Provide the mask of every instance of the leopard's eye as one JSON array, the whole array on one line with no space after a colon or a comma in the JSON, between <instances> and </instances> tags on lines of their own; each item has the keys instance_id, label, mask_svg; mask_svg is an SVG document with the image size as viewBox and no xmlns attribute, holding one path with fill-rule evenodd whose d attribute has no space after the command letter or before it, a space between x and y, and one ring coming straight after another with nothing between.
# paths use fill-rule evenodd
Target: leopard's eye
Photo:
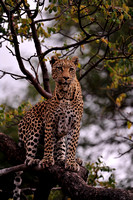
<instances>
[{"instance_id":1,"label":"leopard's eye","mask_svg":"<svg viewBox=\"0 0 133 200\"><path fill-rule=\"evenodd\" d=\"M62 67L58 67L56 68L60 71L63 71Z\"/></svg>"},{"instance_id":2,"label":"leopard's eye","mask_svg":"<svg viewBox=\"0 0 133 200\"><path fill-rule=\"evenodd\" d=\"M75 69L71 67L69 70L71 72L75 71L73 70Z\"/></svg>"}]
</instances>

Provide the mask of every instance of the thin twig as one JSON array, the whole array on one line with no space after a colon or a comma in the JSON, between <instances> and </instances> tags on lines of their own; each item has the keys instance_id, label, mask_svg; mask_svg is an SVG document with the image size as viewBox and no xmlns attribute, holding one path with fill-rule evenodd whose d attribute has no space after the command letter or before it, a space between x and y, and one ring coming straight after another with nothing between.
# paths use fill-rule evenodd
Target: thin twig
<instances>
[{"instance_id":1,"label":"thin twig","mask_svg":"<svg viewBox=\"0 0 133 200\"><path fill-rule=\"evenodd\" d=\"M42 19L34 21L34 23L38 23L42 22L51 21L59 18L59 16L60 18L62 14L67 11L68 8L65 9L58 15L54 17L45 19Z\"/></svg>"},{"instance_id":2,"label":"thin twig","mask_svg":"<svg viewBox=\"0 0 133 200\"><path fill-rule=\"evenodd\" d=\"M133 149L133 147L132 147L126 151L122 153L119 152L119 156L115 158L119 158L126 154L130 153Z\"/></svg>"},{"instance_id":3,"label":"thin twig","mask_svg":"<svg viewBox=\"0 0 133 200\"><path fill-rule=\"evenodd\" d=\"M27 77L25 76L20 75L9 72L8 72L1 70L0 71L1 72L4 74L0 76L0 79L4 77L3 76L7 75L6 74L10 75L13 79L17 80L22 79L27 79Z\"/></svg>"}]
</instances>

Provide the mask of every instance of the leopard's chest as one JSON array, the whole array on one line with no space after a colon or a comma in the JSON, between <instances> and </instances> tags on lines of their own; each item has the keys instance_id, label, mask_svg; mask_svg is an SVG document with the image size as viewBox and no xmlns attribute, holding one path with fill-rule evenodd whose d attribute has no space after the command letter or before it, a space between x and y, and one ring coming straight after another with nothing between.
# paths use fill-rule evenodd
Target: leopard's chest
<instances>
[{"instance_id":1,"label":"leopard's chest","mask_svg":"<svg viewBox=\"0 0 133 200\"><path fill-rule=\"evenodd\" d=\"M57 126L57 133L56 133L58 137L64 136L67 135L70 130L71 130L73 121L75 117L74 110L74 106L73 108L70 104L64 103L66 104L60 104L57 110L56 109L57 123L58 123Z\"/></svg>"}]
</instances>

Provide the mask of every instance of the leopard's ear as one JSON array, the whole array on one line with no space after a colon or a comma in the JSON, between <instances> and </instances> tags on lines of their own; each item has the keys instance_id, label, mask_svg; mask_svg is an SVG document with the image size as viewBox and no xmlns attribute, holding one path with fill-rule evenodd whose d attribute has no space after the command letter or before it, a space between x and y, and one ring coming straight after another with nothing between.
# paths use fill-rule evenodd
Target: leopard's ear
<instances>
[{"instance_id":1,"label":"leopard's ear","mask_svg":"<svg viewBox=\"0 0 133 200\"><path fill-rule=\"evenodd\" d=\"M58 60L58 57L56 56L52 56L50 62L51 66L52 65Z\"/></svg>"},{"instance_id":2,"label":"leopard's ear","mask_svg":"<svg viewBox=\"0 0 133 200\"><path fill-rule=\"evenodd\" d=\"M77 66L79 61L78 56L77 58L76 56L72 58L71 61Z\"/></svg>"}]
</instances>

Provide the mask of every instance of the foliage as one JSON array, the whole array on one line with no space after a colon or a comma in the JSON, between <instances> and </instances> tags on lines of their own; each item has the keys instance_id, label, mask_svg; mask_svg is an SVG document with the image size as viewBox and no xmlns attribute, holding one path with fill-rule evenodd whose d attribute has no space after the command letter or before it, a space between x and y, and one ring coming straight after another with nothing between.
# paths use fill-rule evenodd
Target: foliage
<instances>
[{"instance_id":1,"label":"foliage","mask_svg":"<svg viewBox=\"0 0 133 200\"><path fill-rule=\"evenodd\" d=\"M48 200L62 200L64 196L61 190L59 188L58 190L58 185L56 190L56 188L53 188L55 189L51 191L49 196Z\"/></svg>"},{"instance_id":2,"label":"foliage","mask_svg":"<svg viewBox=\"0 0 133 200\"><path fill-rule=\"evenodd\" d=\"M9 127L15 125L17 125L20 120L29 109L30 107L31 109L31 104L29 102L25 103L25 102L23 103L16 109L8 107L4 105L0 105L0 126L5 126Z\"/></svg>"},{"instance_id":3,"label":"foliage","mask_svg":"<svg viewBox=\"0 0 133 200\"><path fill-rule=\"evenodd\" d=\"M115 169L111 169L110 167L105 165L106 164L102 161L102 157L101 157L94 163L92 163L90 162L86 164L86 167L89 173L88 178L88 185L95 186L99 186L109 188L115 188L116 183L115 180L114 173L113 173ZM108 180L107 177L106 178L107 180L105 180L105 176L106 176L108 176Z\"/></svg>"}]
</instances>

